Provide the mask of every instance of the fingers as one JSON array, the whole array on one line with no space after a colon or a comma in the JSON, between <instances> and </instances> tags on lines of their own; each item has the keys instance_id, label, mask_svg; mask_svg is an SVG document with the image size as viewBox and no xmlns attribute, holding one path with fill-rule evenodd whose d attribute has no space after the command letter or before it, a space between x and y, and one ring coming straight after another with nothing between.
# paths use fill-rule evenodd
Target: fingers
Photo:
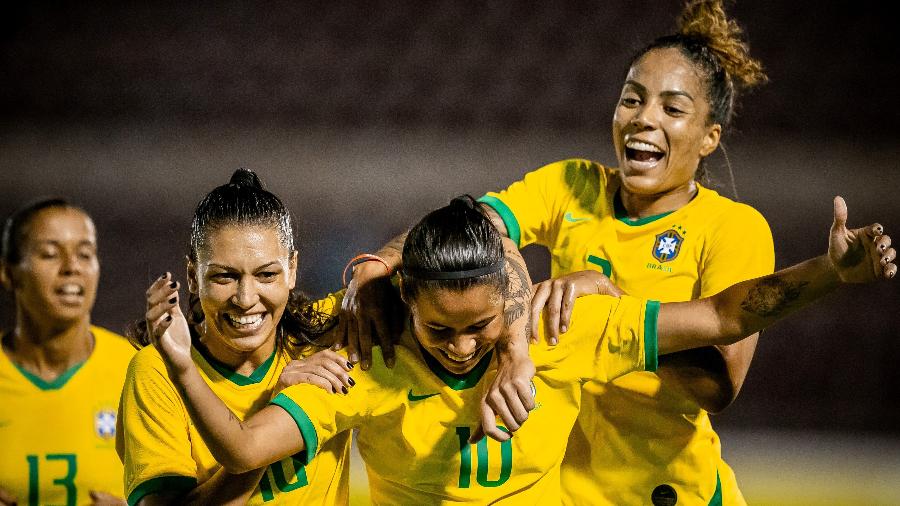
<instances>
[{"instance_id":1,"label":"fingers","mask_svg":"<svg viewBox=\"0 0 900 506\"><path fill-rule=\"evenodd\" d=\"M335 340L331 347L334 352L341 349L347 345L347 322L350 314L342 310L336 328L336 333L334 339Z\"/></svg>"},{"instance_id":2,"label":"fingers","mask_svg":"<svg viewBox=\"0 0 900 506\"><path fill-rule=\"evenodd\" d=\"M551 291L544 309L545 338L550 345L557 345L560 331L560 315L565 284L565 281L557 279L551 281Z\"/></svg>"},{"instance_id":3,"label":"fingers","mask_svg":"<svg viewBox=\"0 0 900 506\"><path fill-rule=\"evenodd\" d=\"M347 352L350 362L355 364L359 362L359 353L358 324L356 317L349 313L346 325L346 338Z\"/></svg>"},{"instance_id":4,"label":"fingers","mask_svg":"<svg viewBox=\"0 0 900 506\"><path fill-rule=\"evenodd\" d=\"M532 324L531 329L532 330L531 341L535 344L539 342L539 325L540 317L544 307L550 294L551 289L548 282L542 282L534 287L534 292L531 303L531 320Z\"/></svg>"},{"instance_id":5,"label":"fingers","mask_svg":"<svg viewBox=\"0 0 900 506\"><path fill-rule=\"evenodd\" d=\"M566 283L563 290L561 311L560 318L560 333L566 333L570 325L572 312L576 295L575 287L574 283Z\"/></svg>"},{"instance_id":6,"label":"fingers","mask_svg":"<svg viewBox=\"0 0 900 506\"><path fill-rule=\"evenodd\" d=\"M486 396L485 401L500 418L504 424L513 432L520 428L520 424L516 419L511 410L511 406L506 401L506 399L500 391L494 390ZM485 426L485 430L490 437L490 429ZM515 403L519 404L518 396L515 396ZM527 417L527 411L525 416Z\"/></svg>"},{"instance_id":7,"label":"fingers","mask_svg":"<svg viewBox=\"0 0 900 506\"><path fill-rule=\"evenodd\" d=\"M354 380L348 375L354 366L346 358L332 350L325 350L318 352L306 359L291 361L284 369L279 380L285 387L299 383L311 383L332 393L340 392L347 394L355 384Z\"/></svg>"},{"instance_id":8,"label":"fingers","mask_svg":"<svg viewBox=\"0 0 900 506\"><path fill-rule=\"evenodd\" d=\"M10 493L2 488L0 488L0 506L14 505L17 503L17 499Z\"/></svg>"},{"instance_id":9,"label":"fingers","mask_svg":"<svg viewBox=\"0 0 900 506\"><path fill-rule=\"evenodd\" d=\"M373 324L375 329L375 333L382 350L382 355L385 365L389 368L393 368L395 361L395 355L394 344L392 338L392 334L389 329L387 323L382 319L377 317L372 319Z\"/></svg>"},{"instance_id":10,"label":"fingers","mask_svg":"<svg viewBox=\"0 0 900 506\"><path fill-rule=\"evenodd\" d=\"M848 213L846 203L843 198L836 195L833 201L834 213L834 221L832 227L832 231L834 231L846 228L847 217Z\"/></svg>"},{"instance_id":11,"label":"fingers","mask_svg":"<svg viewBox=\"0 0 900 506\"><path fill-rule=\"evenodd\" d=\"M497 427L496 420L497 416L490 405L483 400L481 404L481 424L475 428L469 440L470 445L476 443L486 435L491 438L501 442L505 441L511 438L511 434L502 430Z\"/></svg>"},{"instance_id":12,"label":"fingers","mask_svg":"<svg viewBox=\"0 0 900 506\"><path fill-rule=\"evenodd\" d=\"M358 331L357 335L358 339L358 349L360 356L360 363L362 370L368 370L371 365L372 358L372 342L371 325L369 321L365 319L358 318L357 321Z\"/></svg>"}]
</instances>

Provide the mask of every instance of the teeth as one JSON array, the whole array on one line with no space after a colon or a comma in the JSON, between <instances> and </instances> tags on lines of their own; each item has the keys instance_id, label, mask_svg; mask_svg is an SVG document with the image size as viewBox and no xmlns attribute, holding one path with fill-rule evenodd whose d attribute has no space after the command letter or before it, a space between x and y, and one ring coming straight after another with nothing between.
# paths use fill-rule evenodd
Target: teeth
<instances>
[{"instance_id":1,"label":"teeth","mask_svg":"<svg viewBox=\"0 0 900 506\"><path fill-rule=\"evenodd\" d=\"M444 351L444 354L451 360L457 362L465 362L471 359L477 354L473 352L472 354L465 356L460 356Z\"/></svg>"},{"instance_id":2,"label":"teeth","mask_svg":"<svg viewBox=\"0 0 900 506\"><path fill-rule=\"evenodd\" d=\"M635 150L642 151L657 153L662 153L662 150L656 146L649 143L644 142L636 140L629 140L626 144L627 148Z\"/></svg>"},{"instance_id":3,"label":"teeth","mask_svg":"<svg viewBox=\"0 0 900 506\"><path fill-rule=\"evenodd\" d=\"M83 291L82 287L78 285L74 284L64 284L59 288L59 292L65 295L80 295Z\"/></svg>"},{"instance_id":4,"label":"teeth","mask_svg":"<svg viewBox=\"0 0 900 506\"><path fill-rule=\"evenodd\" d=\"M239 325L252 325L260 323L262 320L263 314L253 314L255 315L238 316L226 315L229 320L233 323Z\"/></svg>"}]
</instances>

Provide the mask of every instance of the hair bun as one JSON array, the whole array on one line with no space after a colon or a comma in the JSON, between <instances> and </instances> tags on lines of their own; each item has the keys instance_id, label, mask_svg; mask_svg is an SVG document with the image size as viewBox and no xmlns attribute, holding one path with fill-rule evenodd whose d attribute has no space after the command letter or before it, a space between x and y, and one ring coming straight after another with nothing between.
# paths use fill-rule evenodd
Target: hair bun
<instances>
[{"instance_id":1,"label":"hair bun","mask_svg":"<svg viewBox=\"0 0 900 506\"><path fill-rule=\"evenodd\" d=\"M475 198L468 194L464 194L454 198L450 201L450 206L462 206L468 209L473 210L477 209L478 204Z\"/></svg>"},{"instance_id":2,"label":"hair bun","mask_svg":"<svg viewBox=\"0 0 900 506\"><path fill-rule=\"evenodd\" d=\"M230 179L229 184L240 186L248 186L263 189L264 187L260 179L252 170L244 168L240 168L234 172Z\"/></svg>"}]
</instances>

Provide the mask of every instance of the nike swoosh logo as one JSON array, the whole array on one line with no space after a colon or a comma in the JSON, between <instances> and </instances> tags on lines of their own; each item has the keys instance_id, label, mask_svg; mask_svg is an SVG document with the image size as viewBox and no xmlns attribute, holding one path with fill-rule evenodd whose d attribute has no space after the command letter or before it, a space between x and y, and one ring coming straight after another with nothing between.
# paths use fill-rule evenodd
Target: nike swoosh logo
<instances>
[{"instance_id":1,"label":"nike swoosh logo","mask_svg":"<svg viewBox=\"0 0 900 506\"><path fill-rule=\"evenodd\" d=\"M588 217L577 218L572 215L571 212L567 212L564 216L564 220L569 222L576 223L586 221L588 221L592 218Z\"/></svg>"},{"instance_id":2,"label":"nike swoosh logo","mask_svg":"<svg viewBox=\"0 0 900 506\"><path fill-rule=\"evenodd\" d=\"M408 400L411 401L417 401L429 398L440 394L439 393L435 393L420 395L415 395L411 389L408 392Z\"/></svg>"}]
</instances>

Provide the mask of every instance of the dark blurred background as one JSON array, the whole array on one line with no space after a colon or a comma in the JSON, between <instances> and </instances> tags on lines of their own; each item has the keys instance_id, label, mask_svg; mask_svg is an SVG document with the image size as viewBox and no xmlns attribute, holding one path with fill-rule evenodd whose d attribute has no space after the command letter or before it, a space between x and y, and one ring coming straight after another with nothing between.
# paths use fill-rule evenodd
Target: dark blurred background
<instances>
[{"instance_id":1,"label":"dark blurred background","mask_svg":"<svg viewBox=\"0 0 900 506\"><path fill-rule=\"evenodd\" d=\"M337 287L344 262L357 252L370 251L454 195L499 189L545 163L568 157L585 157L615 165L608 126L630 56L643 44L673 29L679 1L554 2L433 0L368 2L303 1L186 3L86 2L22 2L3 5L0 29L0 216L40 196L62 194L86 206L99 226L103 274L94 320L117 331L141 313L146 282L168 269L181 274L191 213L199 198L241 166L255 169L295 212L299 225L302 288L315 296ZM741 200L759 209L772 225L779 268L825 251L833 194L848 200L851 225L879 221L900 236L900 170L900 123L898 30L881 2L799 2L746 1L729 4L728 11L744 25L753 53L766 65L772 83L746 96L725 142ZM714 422L723 429L805 429L900 437L900 414L895 387L900 381L900 282L849 288L765 333L740 399ZM721 193L733 196L722 151L710 160ZM528 259L538 280L546 276L546 252L529 250ZM10 323L7 297L3 323Z\"/></svg>"}]
</instances>

